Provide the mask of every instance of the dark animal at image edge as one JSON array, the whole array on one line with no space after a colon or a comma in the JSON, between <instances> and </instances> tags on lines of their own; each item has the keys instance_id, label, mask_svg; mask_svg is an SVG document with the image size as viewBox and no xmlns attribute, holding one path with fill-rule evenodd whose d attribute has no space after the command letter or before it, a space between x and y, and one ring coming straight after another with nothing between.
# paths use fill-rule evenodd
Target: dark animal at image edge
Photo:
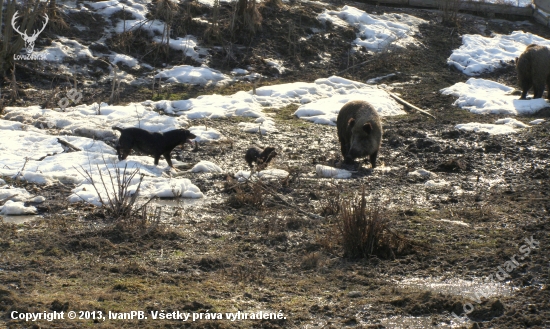
<instances>
[{"instance_id":1,"label":"dark animal at image edge","mask_svg":"<svg viewBox=\"0 0 550 329\"><path fill-rule=\"evenodd\" d=\"M274 147L266 147L263 151L255 147L250 147L247 151L245 155L245 159L249 166L252 167L252 163L256 163L258 165L267 165L277 154Z\"/></svg>"},{"instance_id":2,"label":"dark animal at image edge","mask_svg":"<svg viewBox=\"0 0 550 329\"><path fill-rule=\"evenodd\" d=\"M550 99L550 49L546 47L533 44L526 47L526 50L518 57L516 57L516 66L519 86L522 88L522 94L520 99L525 99L529 90L533 87L534 91L534 98L542 98L545 89L545 85L548 85L549 91L547 98Z\"/></svg>"},{"instance_id":3,"label":"dark animal at image edge","mask_svg":"<svg viewBox=\"0 0 550 329\"><path fill-rule=\"evenodd\" d=\"M125 128L114 127L111 129L120 131L121 135L116 145L117 155L119 160L123 160L127 158L132 149L150 155L154 156L154 164L158 165L160 157L163 156L170 167L173 167L170 152L177 146L187 142L191 144L190 140L197 137L188 130L182 129L172 130L164 133L154 132L153 133L139 128Z\"/></svg>"},{"instance_id":4,"label":"dark animal at image edge","mask_svg":"<svg viewBox=\"0 0 550 329\"><path fill-rule=\"evenodd\" d=\"M376 168L376 160L381 143L382 135L382 128L380 118L377 112L372 105L364 101L350 101L343 106L338 115L337 120L337 128L339 141L341 145L342 156L347 164L353 163L355 159L360 158L369 157L372 168Z\"/></svg>"}]
</instances>

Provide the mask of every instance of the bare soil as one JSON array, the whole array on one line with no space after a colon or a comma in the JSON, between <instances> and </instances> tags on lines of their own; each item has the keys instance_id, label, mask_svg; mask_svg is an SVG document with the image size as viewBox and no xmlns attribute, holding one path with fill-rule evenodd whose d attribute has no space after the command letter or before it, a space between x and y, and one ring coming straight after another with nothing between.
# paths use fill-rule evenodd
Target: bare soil
<instances>
[{"instance_id":1,"label":"bare soil","mask_svg":"<svg viewBox=\"0 0 550 329\"><path fill-rule=\"evenodd\" d=\"M247 119L211 120L207 123L231 139L201 146L197 152L184 151L180 158L191 165L201 160L230 164L235 172L224 174L185 174L208 196L206 203L190 206L164 207L160 222L132 220L114 220L92 205L66 203L71 187L62 185L46 186L12 182L48 199L39 209L42 219L19 225L0 222L0 325L9 328L332 328L384 328L380 321L396 316L428 317L433 325L450 324L452 311L459 315L470 298L400 285L402 278L444 277L468 280L487 277L517 253L526 238L534 237L540 244L505 281L514 288L512 295L482 298L464 328L550 328L550 234L549 125L534 126L514 135L494 136L457 131L454 125L467 122L495 122L499 115L478 116L452 106L455 98L438 93L443 88L468 78L446 65L446 59L461 43L460 35L471 33L509 33L519 28L514 23L463 14L453 25L441 24L438 12L408 8L396 8L347 2L371 13L399 12L418 16L430 22L420 26L419 38L423 45L376 55L361 53L348 55L354 30L331 27L301 43L296 41L311 34L311 28L325 29L315 18L325 7L314 2L281 6L261 5L262 30L253 36L222 34L218 39L203 40L210 46L220 46L208 65L222 71L249 64L266 77L260 85L326 78L359 63L366 62L338 75L358 81L399 72L384 84L402 83L397 91L404 99L435 114L436 121L417 113L383 119L384 135L379 164L395 170L370 170L368 165L345 167L355 171L352 179L335 181L315 178L315 164L335 164L340 160L335 127L310 124L292 116L295 105L273 112L279 132L264 137L239 131L234 123ZM370 205L380 206L393 229L410 242L407 248L389 257L344 258L338 227L340 217L335 204L338 199L351 197L366 187ZM10 318L11 312L55 311L152 311L209 313L265 310L284 313L285 319L236 321L208 320L188 322L177 320L76 320L27 322ZM252 144L277 146L279 155L269 167L289 170L289 178L236 190L228 176L247 167L243 154ZM67 82L21 68L16 72L20 89L35 88L39 92L21 93L15 105L57 102L55 88L65 88ZM251 87L246 82L224 87L166 86L154 98L187 98L216 92L226 94ZM135 43L112 39L110 46L136 57L142 57L149 41L137 34ZM425 188L425 179L407 174L422 167L451 182L449 187ZM150 86L124 88L120 102L147 100L154 96ZM516 86L515 67L511 64L481 77ZM110 93L109 83L84 88L84 103L107 100ZM261 58L282 58L290 72L280 75L272 71ZM143 56L151 65L183 63L176 51L165 58ZM550 30L537 24L521 25L520 29L550 39ZM182 18L187 33L203 36L207 27ZM82 24L104 24L83 14L70 18ZM192 15L209 14L210 9L194 4L187 9ZM222 26L227 23L231 7L222 7ZM550 112L542 110L537 116L518 118L525 123ZM93 39L93 35L75 34L83 43ZM91 67L107 71L100 63L83 63ZM330 53L330 61L322 62L318 54ZM2 95L10 94L8 83L2 85ZM440 219L460 221L469 226L451 224Z\"/></svg>"}]
</instances>

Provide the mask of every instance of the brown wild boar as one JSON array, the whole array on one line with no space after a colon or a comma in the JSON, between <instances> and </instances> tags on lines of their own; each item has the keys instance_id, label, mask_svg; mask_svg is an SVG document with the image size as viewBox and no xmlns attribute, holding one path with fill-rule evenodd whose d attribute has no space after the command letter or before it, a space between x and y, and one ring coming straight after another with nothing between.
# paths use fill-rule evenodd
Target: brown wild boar
<instances>
[{"instance_id":1,"label":"brown wild boar","mask_svg":"<svg viewBox=\"0 0 550 329\"><path fill-rule=\"evenodd\" d=\"M376 168L376 160L381 143L382 133L382 128L380 118L374 107L367 102L363 101L350 101L343 106L338 115L337 120L337 126L338 136L341 146L341 151L346 163L351 163L358 158L369 157L372 168Z\"/></svg>"},{"instance_id":2,"label":"brown wild boar","mask_svg":"<svg viewBox=\"0 0 550 329\"><path fill-rule=\"evenodd\" d=\"M547 98L550 99L550 49L546 47L533 44L526 47L526 50L518 57L516 57L516 66L518 78L518 83L522 90L522 94L520 99L526 99L527 92L533 87L534 89L534 98L541 98L545 89L545 85L548 85L549 91Z\"/></svg>"}]
</instances>

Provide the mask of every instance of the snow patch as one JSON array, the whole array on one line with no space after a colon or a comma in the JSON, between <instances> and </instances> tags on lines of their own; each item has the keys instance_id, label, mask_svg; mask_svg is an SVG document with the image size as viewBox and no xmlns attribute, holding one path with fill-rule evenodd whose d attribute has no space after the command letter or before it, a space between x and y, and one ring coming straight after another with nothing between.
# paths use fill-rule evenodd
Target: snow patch
<instances>
[{"instance_id":1,"label":"snow patch","mask_svg":"<svg viewBox=\"0 0 550 329\"><path fill-rule=\"evenodd\" d=\"M341 179L346 179L351 177L353 175L350 171L342 169L335 168L318 164L317 166L316 164L316 172L318 177L328 178Z\"/></svg>"},{"instance_id":2,"label":"snow patch","mask_svg":"<svg viewBox=\"0 0 550 329\"><path fill-rule=\"evenodd\" d=\"M354 27L358 30L357 37L352 43L371 51L378 52L387 48L391 45L402 47L418 43L413 37L418 31L418 24L427 23L427 21L410 15L404 14L391 13L380 15L369 14L352 6L345 6L340 10L326 10L318 16L318 20L325 24L328 21L337 26L346 26L350 25Z\"/></svg>"},{"instance_id":3,"label":"snow patch","mask_svg":"<svg viewBox=\"0 0 550 329\"><path fill-rule=\"evenodd\" d=\"M496 34L491 37L486 37L479 35L462 35L462 41L463 45L454 51L446 62L465 74L471 76L493 71L511 62L523 52L528 45L533 44L550 47L550 40L538 36L533 34L520 31L515 31L508 35L504 35Z\"/></svg>"},{"instance_id":4,"label":"snow patch","mask_svg":"<svg viewBox=\"0 0 550 329\"><path fill-rule=\"evenodd\" d=\"M3 215L22 215L35 214L38 212L37 211L36 207L32 206L26 207L23 202L16 202L11 200L7 200L0 210L0 214Z\"/></svg>"},{"instance_id":5,"label":"snow patch","mask_svg":"<svg viewBox=\"0 0 550 329\"><path fill-rule=\"evenodd\" d=\"M220 167L212 162L203 160L196 164L190 171L194 173L222 173L223 171Z\"/></svg>"},{"instance_id":6,"label":"snow patch","mask_svg":"<svg viewBox=\"0 0 550 329\"><path fill-rule=\"evenodd\" d=\"M470 78L464 83L461 82L447 88L442 89L441 93L445 95L451 95L459 98L454 103L454 105L477 114L499 114L522 115L527 115L535 113L541 109L550 106L544 99L518 100L519 97L510 94L514 88L492 81L483 79Z\"/></svg>"},{"instance_id":7,"label":"snow patch","mask_svg":"<svg viewBox=\"0 0 550 329\"><path fill-rule=\"evenodd\" d=\"M206 67L195 67L187 65L173 66L172 68L163 70L154 77L157 78L166 78L167 82L176 83L181 83L198 85L217 84L221 83L222 84L230 80L229 77L216 70Z\"/></svg>"}]
</instances>

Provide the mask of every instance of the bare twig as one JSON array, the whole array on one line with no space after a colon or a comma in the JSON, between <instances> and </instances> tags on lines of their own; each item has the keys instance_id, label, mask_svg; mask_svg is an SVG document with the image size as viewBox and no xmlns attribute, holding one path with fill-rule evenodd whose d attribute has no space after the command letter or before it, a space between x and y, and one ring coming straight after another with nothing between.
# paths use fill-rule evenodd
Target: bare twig
<instances>
[{"instance_id":1,"label":"bare twig","mask_svg":"<svg viewBox=\"0 0 550 329\"><path fill-rule=\"evenodd\" d=\"M341 71L336 73L335 75L338 75L342 73L346 72L351 69L358 66L363 65L367 63L371 62L375 59L371 59L366 61L365 61L351 66Z\"/></svg>"},{"instance_id":2,"label":"bare twig","mask_svg":"<svg viewBox=\"0 0 550 329\"><path fill-rule=\"evenodd\" d=\"M73 151L82 151L81 149L77 147L66 141L62 140L59 138L57 138L58 143L59 143L72 150Z\"/></svg>"},{"instance_id":3,"label":"bare twig","mask_svg":"<svg viewBox=\"0 0 550 329\"><path fill-rule=\"evenodd\" d=\"M430 113L415 106L402 99L396 95L392 93L388 92L389 95L399 103L407 107L417 111L434 119L436 119L436 117L431 114Z\"/></svg>"},{"instance_id":4,"label":"bare twig","mask_svg":"<svg viewBox=\"0 0 550 329\"><path fill-rule=\"evenodd\" d=\"M0 206L4 205L5 202L16 197L17 196L19 195L17 194L13 194L15 195L8 196L7 198L0 200Z\"/></svg>"},{"instance_id":5,"label":"bare twig","mask_svg":"<svg viewBox=\"0 0 550 329\"><path fill-rule=\"evenodd\" d=\"M300 213L309 217L313 219L321 219L324 217L303 210L299 208L299 207L292 204L285 200L281 195L270 189L266 187L262 186L261 187L262 189L274 197L279 200L285 205L295 210Z\"/></svg>"},{"instance_id":6,"label":"bare twig","mask_svg":"<svg viewBox=\"0 0 550 329\"><path fill-rule=\"evenodd\" d=\"M25 157L25 161L22 168L21 169L14 177L13 180L16 181L19 176L24 169L27 163L30 159L31 158Z\"/></svg>"}]
</instances>

